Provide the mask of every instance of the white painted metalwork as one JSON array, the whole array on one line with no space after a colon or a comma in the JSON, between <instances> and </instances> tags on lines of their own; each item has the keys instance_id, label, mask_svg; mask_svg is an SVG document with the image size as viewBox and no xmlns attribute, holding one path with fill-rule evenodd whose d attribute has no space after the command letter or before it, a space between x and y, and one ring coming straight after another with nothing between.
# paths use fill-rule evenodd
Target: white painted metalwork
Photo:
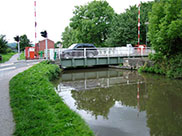
<instances>
[{"instance_id":1,"label":"white painted metalwork","mask_svg":"<svg viewBox=\"0 0 182 136\"><path fill-rule=\"evenodd\" d=\"M122 47L104 48L95 48L72 49L65 48L59 49L55 49L55 51L57 55L56 59L67 58L65 59L72 58L88 58L105 57L117 57L124 56L128 57L143 56L147 56L151 53L155 53L155 51L149 47L133 47L130 46L126 47Z\"/></svg>"},{"instance_id":2,"label":"white painted metalwork","mask_svg":"<svg viewBox=\"0 0 182 136\"><path fill-rule=\"evenodd\" d=\"M54 60L54 49L49 49L50 59L50 60Z\"/></svg>"}]
</instances>

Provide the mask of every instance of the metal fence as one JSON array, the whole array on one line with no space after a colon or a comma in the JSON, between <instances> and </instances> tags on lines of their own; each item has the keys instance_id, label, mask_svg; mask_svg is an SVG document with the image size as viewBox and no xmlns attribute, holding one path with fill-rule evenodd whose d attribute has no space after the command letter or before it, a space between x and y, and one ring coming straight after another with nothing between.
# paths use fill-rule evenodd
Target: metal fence
<instances>
[{"instance_id":1,"label":"metal fence","mask_svg":"<svg viewBox=\"0 0 182 136\"><path fill-rule=\"evenodd\" d=\"M88 48L70 49L65 48L59 49L55 49L54 52L56 52L56 58L60 59L79 58L88 58L105 57L109 57L130 56L128 57L137 56L147 56L151 53L155 53L156 52L149 47L143 47L145 48L137 47L116 47L114 48Z\"/></svg>"}]
</instances>

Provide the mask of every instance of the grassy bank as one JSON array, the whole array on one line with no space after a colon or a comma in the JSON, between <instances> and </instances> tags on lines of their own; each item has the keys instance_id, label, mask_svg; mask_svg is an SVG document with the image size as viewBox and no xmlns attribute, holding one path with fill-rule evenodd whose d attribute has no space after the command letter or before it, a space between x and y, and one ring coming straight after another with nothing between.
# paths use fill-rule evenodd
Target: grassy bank
<instances>
[{"instance_id":1,"label":"grassy bank","mask_svg":"<svg viewBox=\"0 0 182 136\"><path fill-rule=\"evenodd\" d=\"M93 132L89 128L81 117L76 113L69 109L67 105L65 105L61 98L57 95L52 84L49 82L57 77L58 77L60 70L58 66L52 64L48 64L44 61L21 73L14 77L10 82L10 95L11 99L10 103L11 105L14 118L16 125L16 129L14 133L15 136L93 136Z\"/></svg>"},{"instance_id":2,"label":"grassy bank","mask_svg":"<svg viewBox=\"0 0 182 136\"><path fill-rule=\"evenodd\" d=\"M1 54L3 59L0 61L0 63L3 63L9 60L15 53L13 52L5 54Z\"/></svg>"}]
</instances>

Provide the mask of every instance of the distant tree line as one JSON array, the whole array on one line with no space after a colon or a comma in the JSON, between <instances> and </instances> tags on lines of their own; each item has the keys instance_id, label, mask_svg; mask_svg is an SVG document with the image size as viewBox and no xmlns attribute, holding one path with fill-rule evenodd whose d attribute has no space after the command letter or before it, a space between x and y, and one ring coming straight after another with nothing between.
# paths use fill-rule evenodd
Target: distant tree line
<instances>
[{"instance_id":1,"label":"distant tree line","mask_svg":"<svg viewBox=\"0 0 182 136\"><path fill-rule=\"evenodd\" d=\"M113 9L108 3L107 1L95 1L95 0L83 6L76 6L74 12L73 11L74 16L70 19L70 24L65 29L65 30L62 34L63 47L67 47L74 43L92 43L100 47L105 47L126 46L126 44L130 43L134 45L137 44L138 32L138 5L136 6L137 5L132 6L123 13L119 14L115 13ZM153 2L148 2L146 3L141 3L141 43L144 44L146 43L146 30L148 26L144 24L149 21L148 20L148 12L152 11L152 6Z\"/></svg>"},{"instance_id":2,"label":"distant tree line","mask_svg":"<svg viewBox=\"0 0 182 136\"><path fill-rule=\"evenodd\" d=\"M0 35L0 53L1 53L5 54L11 52L12 50L8 45L8 41L6 40L6 36L4 35ZM22 35L20 37L20 50L23 51L24 51L25 47L27 47L32 46L32 45L26 34ZM18 48L16 44L16 50Z\"/></svg>"}]
</instances>

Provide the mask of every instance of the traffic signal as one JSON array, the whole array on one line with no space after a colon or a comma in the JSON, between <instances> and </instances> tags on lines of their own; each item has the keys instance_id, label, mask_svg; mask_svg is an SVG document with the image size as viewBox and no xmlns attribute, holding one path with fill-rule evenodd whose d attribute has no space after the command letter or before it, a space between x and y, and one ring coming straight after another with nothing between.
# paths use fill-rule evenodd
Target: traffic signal
<instances>
[{"instance_id":1,"label":"traffic signal","mask_svg":"<svg viewBox=\"0 0 182 136\"><path fill-rule=\"evenodd\" d=\"M21 37L18 36L14 37L14 40L17 42L21 41L20 40L20 38Z\"/></svg>"},{"instance_id":2,"label":"traffic signal","mask_svg":"<svg viewBox=\"0 0 182 136\"><path fill-rule=\"evenodd\" d=\"M43 31L42 33L41 31L41 36L45 38L47 38L47 31Z\"/></svg>"}]
</instances>

